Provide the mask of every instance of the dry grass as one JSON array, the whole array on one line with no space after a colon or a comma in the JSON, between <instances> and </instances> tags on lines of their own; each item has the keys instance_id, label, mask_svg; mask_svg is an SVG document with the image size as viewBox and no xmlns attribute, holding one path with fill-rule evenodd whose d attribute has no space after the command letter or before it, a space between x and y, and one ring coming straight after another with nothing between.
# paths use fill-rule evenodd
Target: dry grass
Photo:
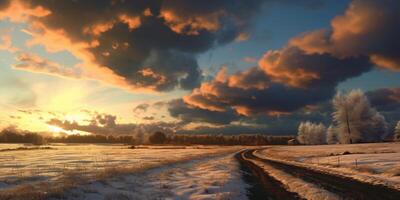
<instances>
[{"instance_id":1,"label":"dry grass","mask_svg":"<svg viewBox=\"0 0 400 200\"><path fill-rule=\"evenodd\" d=\"M65 192L78 186L90 183L96 181L102 181L115 176L120 176L140 172L162 166L183 163L193 159L199 159L212 156L217 156L238 151L235 149L229 149L217 153L199 156L195 158L191 156L181 160L159 160L159 162L125 166L126 167L118 167L107 165L110 166L98 170L94 173L88 171L96 169L89 169L83 166L79 166L73 169L64 168L63 173L55 180L50 183L46 182L40 182L20 185L12 188L0 190L0 200L40 200L50 198L63 198ZM111 194L105 198L107 199L134 199L133 197L118 193L119 194Z\"/></svg>"},{"instance_id":2,"label":"dry grass","mask_svg":"<svg viewBox=\"0 0 400 200\"><path fill-rule=\"evenodd\" d=\"M372 168L364 166L357 166L359 167L352 166L354 167L350 167L358 171L363 173L374 174L379 174L379 172Z\"/></svg>"},{"instance_id":3,"label":"dry grass","mask_svg":"<svg viewBox=\"0 0 400 200\"><path fill-rule=\"evenodd\" d=\"M389 170L385 172L387 175L388 173L388 175L393 177L394 176L400 176L400 167L395 167L393 168L392 168Z\"/></svg>"}]
</instances>

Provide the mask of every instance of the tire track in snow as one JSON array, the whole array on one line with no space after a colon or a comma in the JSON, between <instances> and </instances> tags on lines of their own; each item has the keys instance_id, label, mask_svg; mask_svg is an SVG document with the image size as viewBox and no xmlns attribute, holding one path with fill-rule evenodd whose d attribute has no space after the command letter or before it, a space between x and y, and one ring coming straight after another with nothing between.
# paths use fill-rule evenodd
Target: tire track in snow
<instances>
[{"instance_id":1,"label":"tire track in snow","mask_svg":"<svg viewBox=\"0 0 400 200\"><path fill-rule=\"evenodd\" d=\"M400 191L381 185L374 185L359 181L349 178L337 175L319 171L314 170L300 166L292 165L277 161L258 157L253 154L255 150L246 150L242 155L248 159L255 160L264 163L282 171L295 177L300 178L305 181L315 184L322 188L340 196L343 199L377 200L381 199L390 200L396 200L400 199Z\"/></svg>"}]
</instances>

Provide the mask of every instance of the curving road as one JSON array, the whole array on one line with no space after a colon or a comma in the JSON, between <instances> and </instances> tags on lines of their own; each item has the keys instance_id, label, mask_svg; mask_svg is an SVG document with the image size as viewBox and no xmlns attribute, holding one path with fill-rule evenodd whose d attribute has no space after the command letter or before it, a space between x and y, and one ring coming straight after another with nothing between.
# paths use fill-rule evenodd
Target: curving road
<instances>
[{"instance_id":1,"label":"curving road","mask_svg":"<svg viewBox=\"0 0 400 200\"><path fill-rule=\"evenodd\" d=\"M239 153L237 157L240 162L249 166L256 171L262 170L260 167L258 170L256 165L248 160L255 160L260 161L286 173L294 176L303 180L314 184L326 190L336 194L344 199L369 200L400 200L400 191L381 185L373 185L350 178L334 174L319 171L303 167L263 158L260 158L254 155L254 150L246 150ZM267 184L273 185L278 188L283 188L278 181L267 175L263 171L263 174L255 174L261 181L263 184L264 175L273 180ZM293 199L300 198L293 194L287 193L290 194L287 198L271 198L274 199Z\"/></svg>"}]
</instances>

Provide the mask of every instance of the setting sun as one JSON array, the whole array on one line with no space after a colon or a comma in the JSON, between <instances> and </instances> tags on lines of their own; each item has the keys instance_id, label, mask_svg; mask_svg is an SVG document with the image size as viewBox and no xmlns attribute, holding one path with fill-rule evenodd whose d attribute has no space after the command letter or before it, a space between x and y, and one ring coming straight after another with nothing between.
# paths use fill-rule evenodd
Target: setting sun
<instances>
[{"instance_id":1,"label":"setting sun","mask_svg":"<svg viewBox=\"0 0 400 200\"><path fill-rule=\"evenodd\" d=\"M61 128L56 126L48 125L49 131L50 131L54 133L58 133L65 132L65 130Z\"/></svg>"}]
</instances>

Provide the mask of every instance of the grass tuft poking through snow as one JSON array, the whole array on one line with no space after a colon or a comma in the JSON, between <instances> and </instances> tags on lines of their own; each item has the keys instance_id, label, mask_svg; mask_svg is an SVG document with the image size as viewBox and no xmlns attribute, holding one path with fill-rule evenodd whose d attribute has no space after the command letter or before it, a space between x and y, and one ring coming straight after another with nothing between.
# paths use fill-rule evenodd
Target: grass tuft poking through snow
<instances>
[{"instance_id":1,"label":"grass tuft poking through snow","mask_svg":"<svg viewBox=\"0 0 400 200\"><path fill-rule=\"evenodd\" d=\"M199 146L177 147L171 148L167 146L148 146L136 149L130 149L126 146L118 145L53 145L57 150L4 151L0 153L0 157L4 162L0 163L1 170L0 173L0 199L41 199L49 197L59 197L64 195L64 191L85 184L93 182L100 182L115 176L122 177L134 173L138 173L176 163L185 162L191 160L227 154L238 151L240 147ZM0 149L5 149L10 147L0 146Z\"/></svg>"},{"instance_id":2,"label":"grass tuft poking through snow","mask_svg":"<svg viewBox=\"0 0 400 200\"><path fill-rule=\"evenodd\" d=\"M183 163L164 166L146 171L139 174L138 173L125 176L118 176L102 181L97 181L86 185L80 186L72 190L67 192L65 197L68 199L85 199L89 200L93 199L127 199L131 200L136 199L189 199L200 200L204 199L231 200L247 200L246 191L247 185L242 181L238 164L231 154L229 155L190 161Z\"/></svg>"},{"instance_id":3,"label":"grass tuft poking through snow","mask_svg":"<svg viewBox=\"0 0 400 200\"><path fill-rule=\"evenodd\" d=\"M372 143L368 144L357 144L335 145L320 145L298 146L280 146L270 147L262 151L258 151L256 154L260 157L265 157L269 159L274 159L322 171L325 171L353 178L362 181L374 184L381 184L400 190L400 143Z\"/></svg>"}]
</instances>

